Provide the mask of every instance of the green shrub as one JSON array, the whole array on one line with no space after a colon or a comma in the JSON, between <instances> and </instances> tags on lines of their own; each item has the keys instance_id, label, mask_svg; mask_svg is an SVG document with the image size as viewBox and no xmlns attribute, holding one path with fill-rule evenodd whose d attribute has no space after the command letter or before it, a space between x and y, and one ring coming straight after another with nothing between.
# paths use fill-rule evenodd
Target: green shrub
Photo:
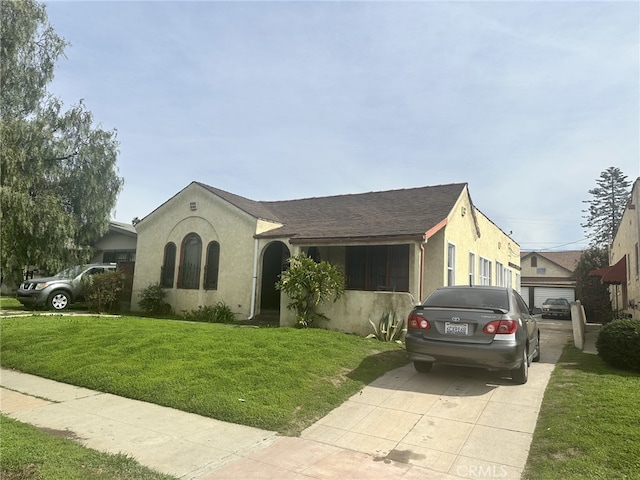
<instances>
[{"instance_id":1,"label":"green shrub","mask_svg":"<svg viewBox=\"0 0 640 480\"><path fill-rule=\"evenodd\" d=\"M103 313L113 313L119 311L125 284L126 276L121 270L113 270L107 272L84 277L82 280L85 300L89 311Z\"/></svg>"},{"instance_id":2,"label":"green shrub","mask_svg":"<svg viewBox=\"0 0 640 480\"><path fill-rule=\"evenodd\" d=\"M373 326L374 333L368 335L367 338L376 338L380 341L402 343L401 337L407 330L404 326L404 319L398 319L397 315L394 312L390 311L384 313L381 317L377 325L369 318L369 323Z\"/></svg>"},{"instance_id":3,"label":"green shrub","mask_svg":"<svg viewBox=\"0 0 640 480\"><path fill-rule=\"evenodd\" d=\"M619 320L615 320L602 326L596 342L596 346L599 354L605 362L615 367L627 370L636 371L640 371L640 320L624 319Z\"/></svg>"},{"instance_id":4,"label":"green shrub","mask_svg":"<svg viewBox=\"0 0 640 480\"><path fill-rule=\"evenodd\" d=\"M142 290L139 296L140 298L139 305L143 312L161 314L170 313L171 307L164 301L168 292L158 284L152 284Z\"/></svg>"},{"instance_id":5,"label":"green shrub","mask_svg":"<svg viewBox=\"0 0 640 480\"><path fill-rule=\"evenodd\" d=\"M292 300L286 307L296 313L297 326L304 328L308 326L316 319L329 319L317 310L320 305L332 298L334 302L344 293L345 285L344 275L338 267L325 261L317 262L302 252L288 260L290 266L280 276L275 288L286 294Z\"/></svg>"},{"instance_id":6,"label":"green shrub","mask_svg":"<svg viewBox=\"0 0 640 480\"><path fill-rule=\"evenodd\" d=\"M185 320L212 323L235 323L235 316L230 307L223 302L218 302L214 305L199 306L198 309L185 312L183 316Z\"/></svg>"}]
</instances>

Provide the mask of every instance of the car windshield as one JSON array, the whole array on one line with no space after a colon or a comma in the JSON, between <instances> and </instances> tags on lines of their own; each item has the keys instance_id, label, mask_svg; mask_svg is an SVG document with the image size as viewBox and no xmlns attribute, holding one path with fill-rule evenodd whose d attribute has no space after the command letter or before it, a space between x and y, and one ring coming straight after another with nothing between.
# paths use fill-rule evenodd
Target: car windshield
<instances>
[{"instance_id":1,"label":"car windshield","mask_svg":"<svg viewBox=\"0 0 640 480\"><path fill-rule=\"evenodd\" d=\"M56 274L55 277L60 278L69 279L73 279L77 277L82 271L82 266L75 266L70 268L69 268L62 271Z\"/></svg>"},{"instance_id":2,"label":"car windshield","mask_svg":"<svg viewBox=\"0 0 640 480\"><path fill-rule=\"evenodd\" d=\"M548 300L544 303L546 304L551 305L566 305L568 302L564 299L547 299Z\"/></svg>"},{"instance_id":3,"label":"car windshield","mask_svg":"<svg viewBox=\"0 0 640 480\"><path fill-rule=\"evenodd\" d=\"M471 288L447 288L436 290L424 301L423 305L433 307L450 307L473 308L488 308L493 309L508 310L509 301L507 291L505 290L487 290L469 287Z\"/></svg>"}]
</instances>

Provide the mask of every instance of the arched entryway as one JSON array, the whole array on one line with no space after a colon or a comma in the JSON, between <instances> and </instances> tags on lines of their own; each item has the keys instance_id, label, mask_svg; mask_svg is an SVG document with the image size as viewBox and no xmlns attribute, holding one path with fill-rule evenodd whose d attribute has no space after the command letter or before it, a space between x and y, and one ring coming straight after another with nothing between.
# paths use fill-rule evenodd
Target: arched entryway
<instances>
[{"instance_id":1,"label":"arched entryway","mask_svg":"<svg viewBox=\"0 0 640 480\"><path fill-rule=\"evenodd\" d=\"M268 245L264 252L262 260L262 270L260 304L260 317L271 316L276 316L279 320L280 308L280 291L275 288L278 277L287 266L287 261L290 256L290 251L284 243L276 241Z\"/></svg>"}]
</instances>

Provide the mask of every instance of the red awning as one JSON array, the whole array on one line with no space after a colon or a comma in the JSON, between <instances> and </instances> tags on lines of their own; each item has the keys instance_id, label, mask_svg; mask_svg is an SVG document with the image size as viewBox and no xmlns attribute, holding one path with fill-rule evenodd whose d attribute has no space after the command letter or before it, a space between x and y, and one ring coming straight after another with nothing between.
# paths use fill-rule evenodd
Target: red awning
<instances>
[{"instance_id":1,"label":"red awning","mask_svg":"<svg viewBox=\"0 0 640 480\"><path fill-rule=\"evenodd\" d=\"M589 271L589 276L600 276L602 284L611 284L618 285L626 282L627 278L626 263L626 254L619 261L612 266L596 269L590 272Z\"/></svg>"}]
</instances>

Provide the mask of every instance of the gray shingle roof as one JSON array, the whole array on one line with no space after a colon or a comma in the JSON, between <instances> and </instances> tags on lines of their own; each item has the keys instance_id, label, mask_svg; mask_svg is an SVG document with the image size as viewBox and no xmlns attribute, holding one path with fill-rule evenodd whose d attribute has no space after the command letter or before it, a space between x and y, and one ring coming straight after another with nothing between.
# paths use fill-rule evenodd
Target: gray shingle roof
<instances>
[{"instance_id":1,"label":"gray shingle roof","mask_svg":"<svg viewBox=\"0 0 640 480\"><path fill-rule=\"evenodd\" d=\"M548 260L572 272L574 272L578 262L583 252L582 250L570 250L566 251L547 251L525 252L521 252L521 261L530 256L535 255L546 258Z\"/></svg>"},{"instance_id":2,"label":"gray shingle roof","mask_svg":"<svg viewBox=\"0 0 640 480\"><path fill-rule=\"evenodd\" d=\"M387 237L419 237L446 218L465 189L468 184L460 183L416 188L281 201L255 201L197 182L201 186L254 217L281 223L282 227L259 235L260 237L289 236L294 240L348 240Z\"/></svg>"}]
</instances>

